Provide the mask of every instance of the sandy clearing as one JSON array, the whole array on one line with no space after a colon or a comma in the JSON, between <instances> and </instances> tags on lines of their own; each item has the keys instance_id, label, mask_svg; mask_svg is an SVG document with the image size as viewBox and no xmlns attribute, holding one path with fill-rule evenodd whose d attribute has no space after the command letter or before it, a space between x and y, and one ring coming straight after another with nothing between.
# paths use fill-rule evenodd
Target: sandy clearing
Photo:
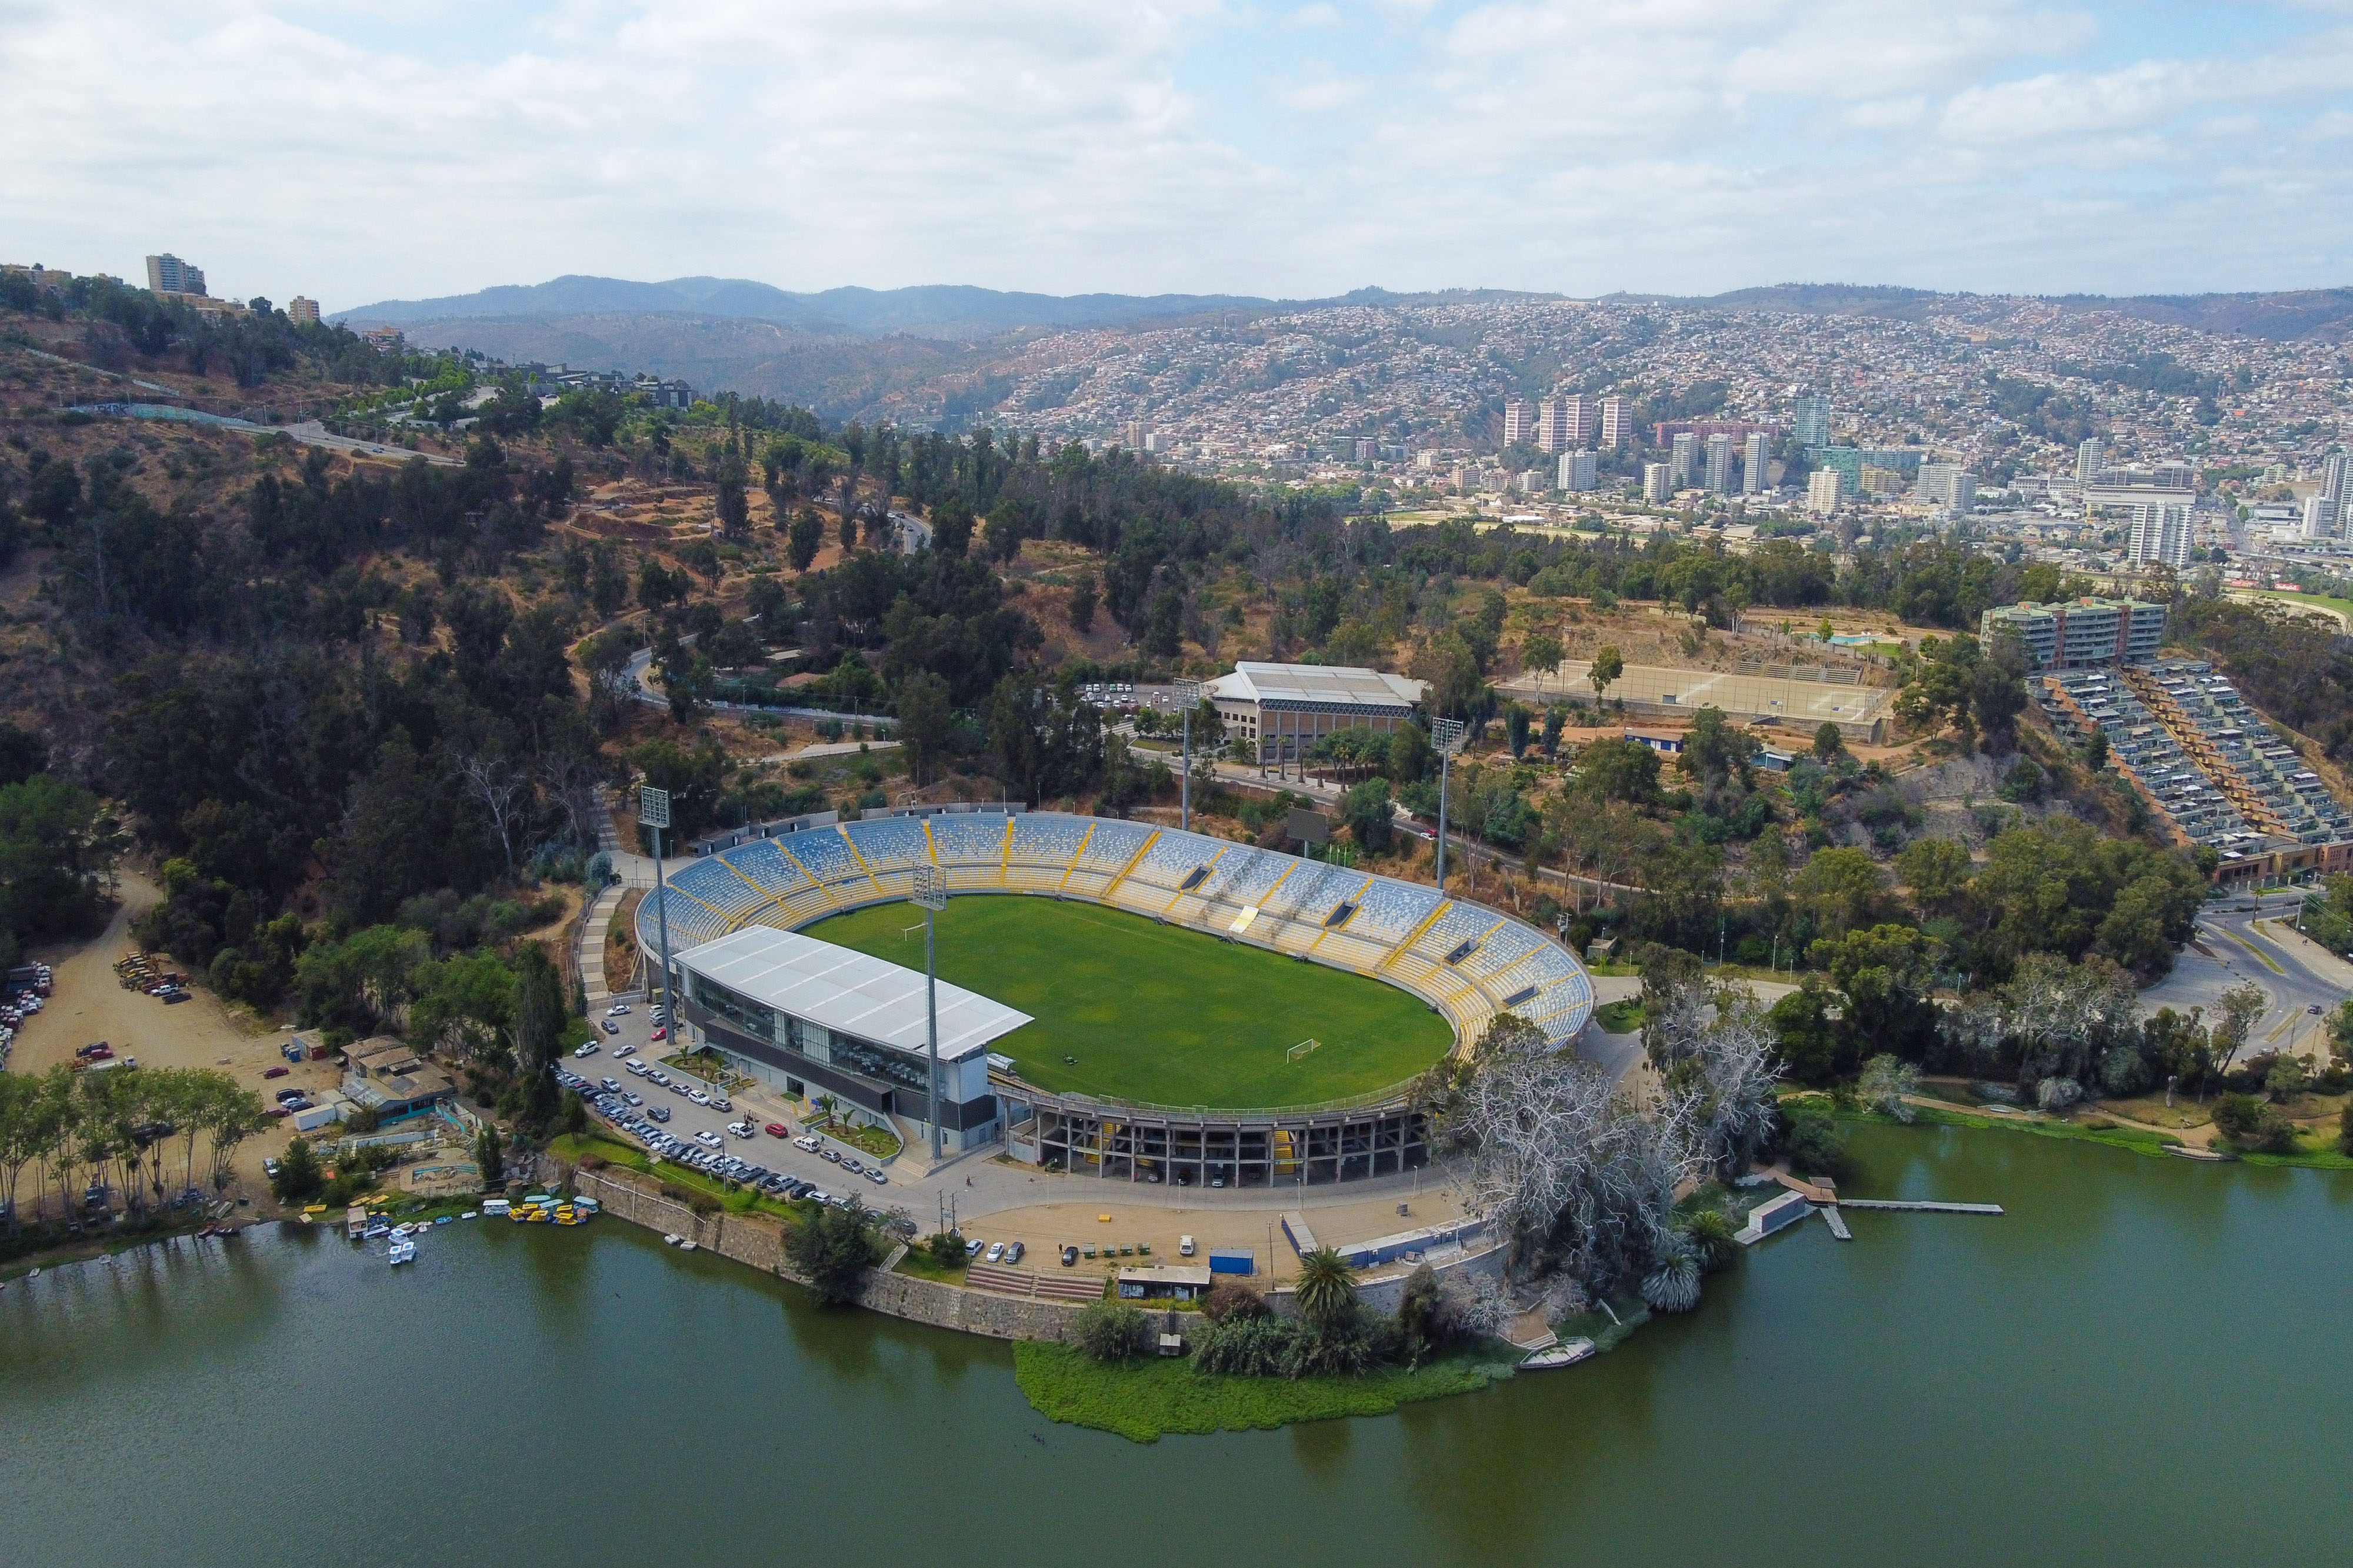
<instances>
[{"instance_id":1,"label":"sandy clearing","mask_svg":"<svg viewBox=\"0 0 2353 1568\"><path fill-rule=\"evenodd\" d=\"M104 1039L121 1056L134 1056L142 1067L219 1068L269 1099L280 1088L300 1087L323 1092L336 1087L341 1074L332 1060L303 1064L280 1079L268 1080L261 1076L269 1067L284 1065L280 1050L287 1032L242 1025L212 994L199 988L192 1001L172 1006L121 985L111 965L137 949L128 931L132 920L161 900L161 889L134 871L120 873L121 904L102 935L82 944L38 951L32 955L53 965L54 992L46 1007L18 1036L8 1070L35 1075L59 1062L70 1062L80 1045ZM232 1191L252 1197L258 1213L270 1207L260 1162L281 1152L292 1134L281 1121L238 1149Z\"/></svg>"}]
</instances>

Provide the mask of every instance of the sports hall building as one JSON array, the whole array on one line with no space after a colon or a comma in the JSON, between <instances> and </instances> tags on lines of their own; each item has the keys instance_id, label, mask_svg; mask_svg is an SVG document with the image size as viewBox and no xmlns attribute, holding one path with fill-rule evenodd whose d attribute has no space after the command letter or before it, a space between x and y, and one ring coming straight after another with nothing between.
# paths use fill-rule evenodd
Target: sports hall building
<instances>
[{"instance_id":1,"label":"sports hall building","mask_svg":"<svg viewBox=\"0 0 2353 1568\"><path fill-rule=\"evenodd\" d=\"M1206 684L1205 691L1231 738L1254 745L1261 766L1299 762L1318 738L1344 729L1368 728L1387 731L1409 720L1428 690L1428 682L1359 668L1242 661L1230 674Z\"/></svg>"}]
</instances>

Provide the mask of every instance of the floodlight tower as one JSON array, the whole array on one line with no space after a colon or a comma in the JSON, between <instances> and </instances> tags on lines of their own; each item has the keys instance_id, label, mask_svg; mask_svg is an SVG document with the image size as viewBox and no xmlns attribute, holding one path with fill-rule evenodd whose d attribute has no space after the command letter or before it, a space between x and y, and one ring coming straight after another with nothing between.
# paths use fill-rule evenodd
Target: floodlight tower
<instances>
[{"instance_id":1,"label":"floodlight tower","mask_svg":"<svg viewBox=\"0 0 2353 1568\"><path fill-rule=\"evenodd\" d=\"M930 863L920 863L915 868L911 900L925 911L928 1080L927 1117L931 1127L932 1158L935 1165L944 1156L944 1133L939 1116L941 1072L938 1053L935 990L934 925L936 912L944 909L947 895L939 868Z\"/></svg>"},{"instance_id":2,"label":"floodlight tower","mask_svg":"<svg viewBox=\"0 0 2353 1568\"><path fill-rule=\"evenodd\" d=\"M1174 684L1175 694L1182 706L1182 773L1180 788L1180 827L1189 832L1190 735L1190 723L1194 711L1202 700L1203 683L1187 679L1178 679Z\"/></svg>"},{"instance_id":3,"label":"floodlight tower","mask_svg":"<svg viewBox=\"0 0 2353 1568\"><path fill-rule=\"evenodd\" d=\"M1444 889L1446 858L1447 797L1451 756L1462 747L1468 727L1461 720L1434 719L1431 727L1431 742L1441 760L1440 807L1438 830L1436 868L1438 888L1442 895Z\"/></svg>"},{"instance_id":4,"label":"floodlight tower","mask_svg":"<svg viewBox=\"0 0 2353 1568\"><path fill-rule=\"evenodd\" d=\"M674 1047L680 1041L677 1010L670 990L670 953L667 918L667 900L662 860L660 835L671 823L670 791L650 786L640 786L640 825L651 830L656 870L660 953L663 1024Z\"/></svg>"}]
</instances>

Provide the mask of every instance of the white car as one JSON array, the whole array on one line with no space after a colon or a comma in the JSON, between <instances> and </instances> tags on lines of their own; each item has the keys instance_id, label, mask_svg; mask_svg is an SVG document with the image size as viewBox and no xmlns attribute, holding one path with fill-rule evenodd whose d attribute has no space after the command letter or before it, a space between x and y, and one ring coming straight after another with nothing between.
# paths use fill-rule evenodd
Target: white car
<instances>
[{"instance_id":1,"label":"white car","mask_svg":"<svg viewBox=\"0 0 2353 1568\"><path fill-rule=\"evenodd\" d=\"M575 1058L584 1058L596 1053L598 1047L594 1041L582 1044L573 1054Z\"/></svg>"},{"instance_id":2,"label":"white car","mask_svg":"<svg viewBox=\"0 0 2353 1568\"><path fill-rule=\"evenodd\" d=\"M806 1152L816 1152L819 1146L818 1142L814 1136L803 1135L793 1140L794 1145Z\"/></svg>"},{"instance_id":3,"label":"white car","mask_svg":"<svg viewBox=\"0 0 2353 1568\"><path fill-rule=\"evenodd\" d=\"M688 1090L687 1097L695 1104L707 1106L712 1103L711 1098L705 1091L699 1089Z\"/></svg>"},{"instance_id":4,"label":"white car","mask_svg":"<svg viewBox=\"0 0 2353 1568\"><path fill-rule=\"evenodd\" d=\"M695 1141L709 1148L718 1148L722 1146L722 1142L718 1135L705 1130L696 1131L693 1135Z\"/></svg>"},{"instance_id":5,"label":"white car","mask_svg":"<svg viewBox=\"0 0 2353 1568\"><path fill-rule=\"evenodd\" d=\"M988 1244L984 1256L984 1261L990 1264L997 1263L1003 1256L1004 1243L993 1241Z\"/></svg>"},{"instance_id":6,"label":"white car","mask_svg":"<svg viewBox=\"0 0 2353 1568\"><path fill-rule=\"evenodd\" d=\"M628 1057L634 1053L637 1048L632 1045L625 1042L616 1046L612 1053L617 1058Z\"/></svg>"},{"instance_id":7,"label":"white car","mask_svg":"<svg viewBox=\"0 0 2353 1568\"><path fill-rule=\"evenodd\" d=\"M625 1016L632 1012L629 1005L626 1003L617 1003L609 1008L607 1016L616 1017Z\"/></svg>"},{"instance_id":8,"label":"white car","mask_svg":"<svg viewBox=\"0 0 2353 1568\"><path fill-rule=\"evenodd\" d=\"M631 1059L625 1063L625 1069L636 1077L646 1077L649 1070L641 1060Z\"/></svg>"},{"instance_id":9,"label":"white car","mask_svg":"<svg viewBox=\"0 0 2353 1568\"><path fill-rule=\"evenodd\" d=\"M1194 1237L1190 1235L1180 1236L1177 1250L1180 1256L1188 1258L1195 1255L1196 1247Z\"/></svg>"}]
</instances>

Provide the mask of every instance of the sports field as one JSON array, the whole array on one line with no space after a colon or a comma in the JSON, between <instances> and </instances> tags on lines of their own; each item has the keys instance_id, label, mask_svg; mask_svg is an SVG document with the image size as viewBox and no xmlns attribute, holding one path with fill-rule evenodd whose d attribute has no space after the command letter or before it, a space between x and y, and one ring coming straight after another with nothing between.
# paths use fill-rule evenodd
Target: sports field
<instances>
[{"instance_id":1,"label":"sports field","mask_svg":"<svg viewBox=\"0 0 2353 1568\"><path fill-rule=\"evenodd\" d=\"M952 899L936 921L938 976L1030 1014L1037 1020L991 1047L1016 1059L1024 1078L1042 1088L1174 1105L1230 1109L1311 1103L1378 1090L1409 1079L1440 1058L1451 1045L1451 1029L1420 1000L1396 986L1096 906L1021 896L969 896ZM807 934L921 971L923 962L921 910L893 903L839 915L805 929ZM1312 1037L1320 1047L1289 1062L1286 1049Z\"/></svg>"}]
</instances>

